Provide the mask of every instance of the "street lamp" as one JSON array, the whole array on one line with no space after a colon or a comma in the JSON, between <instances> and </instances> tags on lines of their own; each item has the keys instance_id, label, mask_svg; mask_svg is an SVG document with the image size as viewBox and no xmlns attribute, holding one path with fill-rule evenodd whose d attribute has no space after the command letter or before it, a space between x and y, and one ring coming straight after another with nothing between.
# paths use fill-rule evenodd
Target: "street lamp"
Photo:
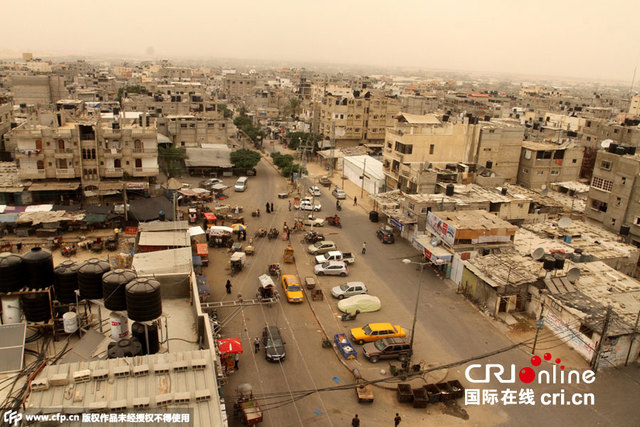
<instances>
[{"instance_id":1,"label":"street lamp","mask_svg":"<svg viewBox=\"0 0 640 427\"><path fill-rule=\"evenodd\" d=\"M416 301L414 309L413 321L410 342L410 347L411 353L408 360L406 362L406 366L402 366L406 369L410 366L411 357L413 356L413 344L414 340L416 323L418 307L420 299L420 295L421 289L420 281L418 281L418 289ZM424 266L428 263L424 262L416 262L406 258L401 261L406 264L415 264L420 266L420 271L422 274ZM402 364L405 365L405 363Z\"/></svg>"}]
</instances>

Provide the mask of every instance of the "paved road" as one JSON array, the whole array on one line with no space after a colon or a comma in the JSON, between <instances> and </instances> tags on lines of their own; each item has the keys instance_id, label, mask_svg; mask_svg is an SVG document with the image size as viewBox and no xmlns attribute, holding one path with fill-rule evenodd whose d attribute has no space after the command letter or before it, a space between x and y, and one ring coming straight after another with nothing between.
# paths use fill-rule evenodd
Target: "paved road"
<instances>
[{"instance_id":1,"label":"paved road","mask_svg":"<svg viewBox=\"0 0 640 427\"><path fill-rule=\"evenodd\" d=\"M441 414L437 409L426 411L397 405L394 393L376 389L376 400L372 406L364 407L358 404L352 390L314 393L296 400L298 392L352 382L352 374L331 350L320 348L322 333L318 320L329 335L372 321L392 321L410 330L418 286L422 286L416 331L416 361L423 361L427 366L448 363L486 353L513 344L498 327L427 268L422 272L401 262L403 258L416 256L415 250L401 240L392 245L382 245L375 237L376 224L370 223L362 210L345 203L341 216L344 227L340 230L326 226L321 230L342 249L357 251L357 261L350 269L349 280L362 280L383 303L381 312L362 314L354 324L335 320L336 305L329 296L325 301L293 305L282 301L272 307L258 306L245 308L223 331L225 337L241 337L246 350L241 358L239 371L230 376L224 395L230 403L237 385L244 382L251 383L267 409L264 426L310 425L347 425L354 413L359 412L364 425L390 425L385 421L391 412L401 411L407 426L428 422L438 425L469 424L461 419ZM640 389L640 378L637 367L601 373L593 386L565 386L566 393L592 391L596 394L596 407L510 406L467 406L473 425L535 425L544 424L633 425L640 417L640 405L633 404ZM242 204L247 212L259 207L263 215L258 220L246 215L250 236L258 226L282 228L284 220L291 225L295 212L288 212L287 201L277 199L276 194L287 190L286 182L263 160L258 167L258 177L250 178L248 192L231 193L230 204ZM281 262L285 242L260 239L256 241L257 254L250 258L246 269L232 278L233 294L254 295L257 287L257 277L264 272L269 262ZM267 363L262 353L253 355L251 342L266 324L279 326L283 332L287 347L287 359L282 363ZM213 250L213 262L207 271L214 290L213 299L229 299L223 288L229 272L223 269L228 256L223 250ZM309 276L314 265L300 242L301 234L293 234L291 243L296 250L296 265L286 264L283 272ZM529 356L524 350L516 349L480 361L484 363L516 364L518 368L528 365ZM387 375L387 364L372 365L364 359L346 363L349 368L357 368L368 379L377 379ZM322 216L334 214L335 201L326 188L322 188ZM326 296L331 287L345 281L341 278L323 277L318 281ZM447 379L458 379L468 386L464 378L464 366L449 369ZM535 393L558 392L559 385L535 387ZM264 211L264 203L273 200L277 212L267 215ZM478 388L505 389L503 385L493 382ZM367 242L367 255L358 254L363 241ZM223 318L231 314L231 308L220 313ZM618 392L620 383L628 393ZM224 181L231 185L234 179L228 178Z\"/></svg>"}]
</instances>

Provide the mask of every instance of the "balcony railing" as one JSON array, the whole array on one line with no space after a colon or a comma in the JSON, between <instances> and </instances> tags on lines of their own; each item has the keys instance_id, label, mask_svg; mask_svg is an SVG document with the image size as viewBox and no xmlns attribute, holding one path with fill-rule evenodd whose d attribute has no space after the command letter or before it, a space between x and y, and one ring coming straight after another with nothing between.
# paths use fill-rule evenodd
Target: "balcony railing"
<instances>
[{"instance_id":1,"label":"balcony railing","mask_svg":"<svg viewBox=\"0 0 640 427\"><path fill-rule=\"evenodd\" d=\"M74 177L76 176L76 172L74 168L58 169L57 167L56 172L56 177Z\"/></svg>"},{"instance_id":2,"label":"balcony railing","mask_svg":"<svg viewBox=\"0 0 640 427\"><path fill-rule=\"evenodd\" d=\"M155 148L135 148L133 149L133 153L157 153L158 150L156 146Z\"/></svg>"},{"instance_id":3,"label":"balcony railing","mask_svg":"<svg viewBox=\"0 0 640 427\"><path fill-rule=\"evenodd\" d=\"M19 176L22 178L44 178L46 177L46 173L44 169L20 169L19 172Z\"/></svg>"},{"instance_id":4,"label":"balcony railing","mask_svg":"<svg viewBox=\"0 0 640 427\"><path fill-rule=\"evenodd\" d=\"M123 169L121 168L105 168L104 172L106 177L119 177L123 175Z\"/></svg>"},{"instance_id":5,"label":"balcony railing","mask_svg":"<svg viewBox=\"0 0 640 427\"><path fill-rule=\"evenodd\" d=\"M57 154L73 154L73 149L71 148L65 148L61 149L59 148L55 150L56 155Z\"/></svg>"}]
</instances>

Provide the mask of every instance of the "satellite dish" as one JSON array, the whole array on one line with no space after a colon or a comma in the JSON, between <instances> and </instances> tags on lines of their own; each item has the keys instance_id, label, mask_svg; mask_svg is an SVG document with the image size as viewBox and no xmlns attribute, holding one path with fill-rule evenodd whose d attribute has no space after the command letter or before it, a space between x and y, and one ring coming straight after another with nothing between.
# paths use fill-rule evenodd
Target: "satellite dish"
<instances>
[{"instance_id":1,"label":"satellite dish","mask_svg":"<svg viewBox=\"0 0 640 427\"><path fill-rule=\"evenodd\" d=\"M567 278L571 283L575 283L579 277L580 275L580 269L576 267L572 268L567 272Z\"/></svg>"},{"instance_id":2,"label":"satellite dish","mask_svg":"<svg viewBox=\"0 0 640 427\"><path fill-rule=\"evenodd\" d=\"M558 226L562 228L566 228L570 226L572 223L572 222L571 218L565 217L558 219Z\"/></svg>"},{"instance_id":3,"label":"satellite dish","mask_svg":"<svg viewBox=\"0 0 640 427\"><path fill-rule=\"evenodd\" d=\"M545 255L545 251L544 248L540 247L540 248L535 249L531 255L534 260L539 260Z\"/></svg>"},{"instance_id":4,"label":"satellite dish","mask_svg":"<svg viewBox=\"0 0 640 427\"><path fill-rule=\"evenodd\" d=\"M602 141L600 145L601 147L602 148L606 150L608 147L609 149L610 144L614 142L614 141L610 139L606 139Z\"/></svg>"},{"instance_id":5,"label":"satellite dish","mask_svg":"<svg viewBox=\"0 0 640 427\"><path fill-rule=\"evenodd\" d=\"M542 191L546 190L547 188L546 184L542 184L540 188Z\"/></svg>"}]
</instances>

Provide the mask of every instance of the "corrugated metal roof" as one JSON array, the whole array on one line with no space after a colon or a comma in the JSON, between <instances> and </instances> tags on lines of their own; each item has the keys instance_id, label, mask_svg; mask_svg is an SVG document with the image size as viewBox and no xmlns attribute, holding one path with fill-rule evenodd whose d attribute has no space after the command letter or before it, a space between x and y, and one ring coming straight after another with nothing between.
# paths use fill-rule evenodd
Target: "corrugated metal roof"
<instances>
[{"instance_id":1,"label":"corrugated metal roof","mask_svg":"<svg viewBox=\"0 0 640 427\"><path fill-rule=\"evenodd\" d=\"M140 223L139 228L140 232L170 231L182 230L186 230L190 227L187 221L152 221L154 222Z\"/></svg>"},{"instance_id":2,"label":"corrugated metal roof","mask_svg":"<svg viewBox=\"0 0 640 427\"><path fill-rule=\"evenodd\" d=\"M167 411L188 408L192 410L192 425L198 426L223 425L226 418L219 403L220 398L217 388L215 368L210 350L197 350L184 352L168 353L134 357L71 363L47 366L35 379L32 385L32 391L27 404L27 409L47 412L78 413L93 409L99 412L107 412L112 408L117 408L125 413L139 411L134 405L148 406L150 413L163 413Z\"/></svg>"},{"instance_id":3,"label":"corrugated metal roof","mask_svg":"<svg viewBox=\"0 0 640 427\"><path fill-rule=\"evenodd\" d=\"M173 274L177 275L184 274L190 274L192 267L192 255L190 246L182 248L173 249L135 254L133 258L132 267L136 272L140 276L158 274Z\"/></svg>"},{"instance_id":4,"label":"corrugated metal roof","mask_svg":"<svg viewBox=\"0 0 640 427\"><path fill-rule=\"evenodd\" d=\"M179 230L177 231L166 231L144 232L140 233L139 243L138 241L139 246L178 246L183 247L190 246L190 241L188 231Z\"/></svg>"}]
</instances>

